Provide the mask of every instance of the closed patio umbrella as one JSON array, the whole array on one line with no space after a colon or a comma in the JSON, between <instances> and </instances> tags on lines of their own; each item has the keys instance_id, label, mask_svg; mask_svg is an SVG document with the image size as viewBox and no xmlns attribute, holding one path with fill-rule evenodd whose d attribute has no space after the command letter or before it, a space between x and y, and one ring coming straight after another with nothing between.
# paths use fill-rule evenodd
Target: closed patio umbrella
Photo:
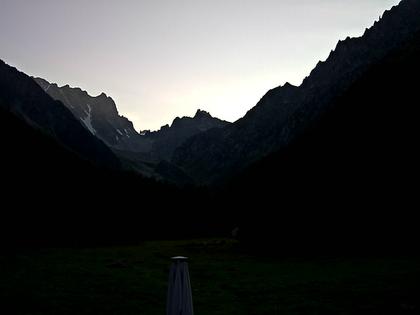
<instances>
[{"instance_id":1,"label":"closed patio umbrella","mask_svg":"<svg viewBox=\"0 0 420 315\"><path fill-rule=\"evenodd\" d=\"M168 289L167 306L167 315L193 315L193 305L191 288L188 268L187 257L178 256L176 257L172 257L172 265L170 270L169 279Z\"/></svg>"}]
</instances>

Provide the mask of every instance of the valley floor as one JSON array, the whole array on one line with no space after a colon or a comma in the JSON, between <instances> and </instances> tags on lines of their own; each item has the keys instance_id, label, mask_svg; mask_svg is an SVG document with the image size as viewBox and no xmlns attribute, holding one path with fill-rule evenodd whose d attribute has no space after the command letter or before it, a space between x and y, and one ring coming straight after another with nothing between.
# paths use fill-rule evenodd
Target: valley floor
<instances>
[{"instance_id":1,"label":"valley floor","mask_svg":"<svg viewBox=\"0 0 420 315\"><path fill-rule=\"evenodd\" d=\"M91 314L152 315L165 314L167 280L171 255L185 255L190 257L190 271L195 311L199 315L210 315L318 314L420 314L420 258L332 258L302 259L258 257L245 253L235 241L222 239L205 240L171 241L154 241L141 243L137 246L87 249L58 249L28 250L17 252L7 252L0 255L0 303L3 314L41 315L76 314L80 315Z\"/></svg>"}]
</instances>

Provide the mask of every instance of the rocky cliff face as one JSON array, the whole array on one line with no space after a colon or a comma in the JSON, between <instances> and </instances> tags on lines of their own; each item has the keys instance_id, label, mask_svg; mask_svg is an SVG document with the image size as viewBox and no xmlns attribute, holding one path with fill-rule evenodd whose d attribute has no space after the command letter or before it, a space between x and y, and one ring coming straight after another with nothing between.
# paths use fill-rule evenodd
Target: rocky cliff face
<instances>
[{"instance_id":1,"label":"rocky cliff face","mask_svg":"<svg viewBox=\"0 0 420 315\"><path fill-rule=\"evenodd\" d=\"M366 30L363 36L359 38L349 38L340 42L325 62L320 62L307 78L303 82L301 86L297 87L287 84L269 91L254 108L249 111L244 117L232 125L220 130L214 130L194 136L175 151L173 162L181 167L200 182L210 183L235 174L254 162L272 153L288 146L300 135L334 107L335 100L345 93L352 84L362 77L370 68L379 63L387 56L412 39L420 29L420 1L414 0L403 0L399 5L384 13L383 17L370 28Z\"/></svg>"},{"instance_id":2,"label":"rocky cliff face","mask_svg":"<svg viewBox=\"0 0 420 315\"><path fill-rule=\"evenodd\" d=\"M72 88L68 85L60 87L56 84L52 84L44 79L38 78L33 79L41 86L43 90L47 93L54 99L63 103L92 135L96 136L112 147L128 149L133 146L134 138L139 135L135 130L131 121L124 117L119 115L116 105L112 98L103 93L96 97L90 96L87 92L77 88Z\"/></svg>"},{"instance_id":3,"label":"rocky cliff face","mask_svg":"<svg viewBox=\"0 0 420 315\"><path fill-rule=\"evenodd\" d=\"M185 173L182 169L170 162L174 151L191 137L210 130L215 130L222 129L231 123L213 117L207 112L198 109L194 117L189 117L175 118L171 126L167 125L163 126L160 130L152 132L148 131L141 131L139 136L135 138L135 150L118 150L117 152L130 167L147 176L152 176L182 185L195 183L192 177Z\"/></svg>"},{"instance_id":4,"label":"rocky cliff face","mask_svg":"<svg viewBox=\"0 0 420 315\"><path fill-rule=\"evenodd\" d=\"M151 145L151 154L154 159L159 159L170 160L175 149L181 145L191 137L209 130L222 128L228 126L230 123L211 116L207 111L198 110L194 117L189 117L175 118L171 126L167 125L163 126L160 130L155 132L143 131L141 132L143 139L148 141Z\"/></svg>"},{"instance_id":5,"label":"rocky cliff face","mask_svg":"<svg viewBox=\"0 0 420 315\"><path fill-rule=\"evenodd\" d=\"M89 132L82 125L62 103L54 100L41 89L30 77L14 68L0 61L0 105L3 111L14 115L45 135L55 140L62 146L76 154L80 157L95 164L111 168L120 168L120 161L104 143Z\"/></svg>"},{"instance_id":6,"label":"rocky cliff face","mask_svg":"<svg viewBox=\"0 0 420 315\"><path fill-rule=\"evenodd\" d=\"M60 87L41 78L33 79L49 96L65 105L90 134L105 142L125 163L128 168L133 169L145 175L169 180L175 182L187 183L191 177L179 175L184 172L170 163L174 150L191 137L214 128L222 128L230 124L227 122L213 117L205 111L198 110L194 117L175 118L171 125L164 125L160 130L152 132L148 131L137 132L134 128L132 122L123 116L119 115L116 105L112 98L103 93L95 98L79 88L72 88L68 85Z\"/></svg>"},{"instance_id":7,"label":"rocky cliff face","mask_svg":"<svg viewBox=\"0 0 420 315\"><path fill-rule=\"evenodd\" d=\"M415 36L384 59L373 66L332 103L330 109L285 148L269 155L248 168L231 182L229 196L246 204L257 204L259 210L257 216L253 210L246 213L239 206L236 215L242 218L241 239L260 248L264 243L269 253L283 240L282 244L300 252L306 247L310 250L321 247L328 252L345 249L342 253L357 252L412 252L413 241L418 239L416 223L418 196L417 180L420 174L420 152L418 148L420 131L418 97L418 87L420 83L420 31Z\"/></svg>"},{"instance_id":8,"label":"rocky cliff face","mask_svg":"<svg viewBox=\"0 0 420 315\"><path fill-rule=\"evenodd\" d=\"M92 135L94 135L105 142L110 147L118 151L130 152L130 157L133 153L137 153L149 161L153 161L170 160L175 149L190 137L213 128L219 128L227 126L228 122L215 118L205 111L198 110L194 117L176 117L171 126L165 125L159 130L154 132L146 131L137 132L134 128L132 122L123 116L119 115L116 105L112 98L103 93L96 97L91 96L85 91L79 88L72 88L68 85L60 87L41 78L33 79L40 85L42 89L54 99L63 103Z\"/></svg>"}]
</instances>

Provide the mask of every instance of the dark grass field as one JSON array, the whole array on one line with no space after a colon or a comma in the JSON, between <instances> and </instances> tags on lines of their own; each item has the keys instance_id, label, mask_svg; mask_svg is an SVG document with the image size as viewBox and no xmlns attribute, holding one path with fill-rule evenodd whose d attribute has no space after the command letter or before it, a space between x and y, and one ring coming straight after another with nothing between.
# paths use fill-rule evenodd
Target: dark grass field
<instances>
[{"instance_id":1,"label":"dark grass field","mask_svg":"<svg viewBox=\"0 0 420 315\"><path fill-rule=\"evenodd\" d=\"M247 314L254 315L277 314L420 314L420 258L331 258L274 258L250 255L241 249L235 241L220 239L210 240L164 241L143 242L139 246L83 249L53 249L9 251L0 256L0 314L34 314L38 315L63 314L119 314L123 315L140 314L165 314L167 280L171 255L186 255L190 257L190 273L196 315Z\"/></svg>"}]
</instances>

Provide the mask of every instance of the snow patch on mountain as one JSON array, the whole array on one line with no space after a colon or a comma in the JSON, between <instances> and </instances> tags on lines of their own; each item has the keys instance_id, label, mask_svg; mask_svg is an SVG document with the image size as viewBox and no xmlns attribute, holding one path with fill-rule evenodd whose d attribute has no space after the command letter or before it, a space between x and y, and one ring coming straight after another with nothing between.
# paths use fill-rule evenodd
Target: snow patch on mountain
<instances>
[{"instance_id":1,"label":"snow patch on mountain","mask_svg":"<svg viewBox=\"0 0 420 315\"><path fill-rule=\"evenodd\" d=\"M94 135L96 135L96 131L93 127L92 125L91 114L92 110L90 105L88 104L87 103L88 111L85 111L87 115L85 118L81 118L82 121L88 130Z\"/></svg>"}]
</instances>

